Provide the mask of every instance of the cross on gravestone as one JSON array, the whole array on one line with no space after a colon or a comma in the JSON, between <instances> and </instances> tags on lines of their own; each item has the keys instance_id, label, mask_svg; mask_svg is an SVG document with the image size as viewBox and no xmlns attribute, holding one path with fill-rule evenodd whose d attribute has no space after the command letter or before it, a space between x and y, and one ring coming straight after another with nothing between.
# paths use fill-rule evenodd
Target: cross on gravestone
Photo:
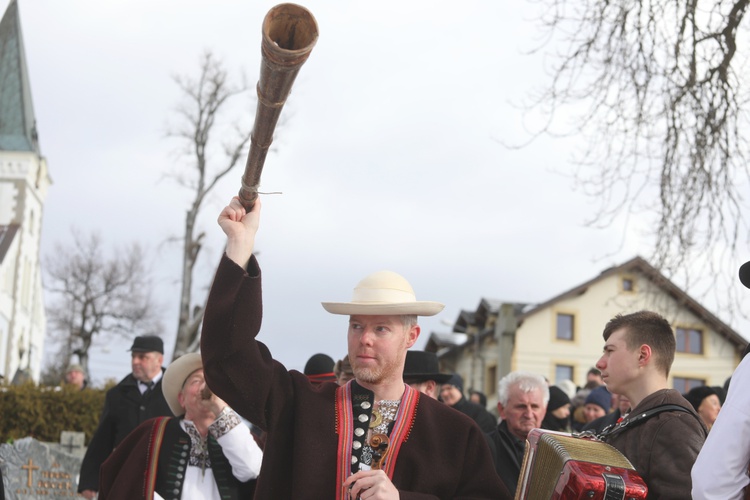
<instances>
[{"instance_id":1,"label":"cross on gravestone","mask_svg":"<svg viewBox=\"0 0 750 500\"><path fill-rule=\"evenodd\" d=\"M32 486L33 472L35 470L37 470L41 468L38 466L34 466L33 461L30 457L28 460L28 464L21 466L21 469L23 469L27 470L28 474L27 486L30 487Z\"/></svg>"},{"instance_id":2,"label":"cross on gravestone","mask_svg":"<svg viewBox=\"0 0 750 500\"><path fill-rule=\"evenodd\" d=\"M67 500L77 496L77 480L82 458L65 452L60 444L40 442L29 437L16 440L12 444L0 442L0 468L4 485L5 500L34 500L42 498L49 500Z\"/></svg>"},{"instance_id":3,"label":"cross on gravestone","mask_svg":"<svg viewBox=\"0 0 750 500\"><path fill-rule=\"evenodd\" d=\"M65 431L61 432L60 444L61 448L62 448L69 453L74 454L79 451L83 450L85 439L85 435L83 432Z\"/></svg>"}]
</instances>

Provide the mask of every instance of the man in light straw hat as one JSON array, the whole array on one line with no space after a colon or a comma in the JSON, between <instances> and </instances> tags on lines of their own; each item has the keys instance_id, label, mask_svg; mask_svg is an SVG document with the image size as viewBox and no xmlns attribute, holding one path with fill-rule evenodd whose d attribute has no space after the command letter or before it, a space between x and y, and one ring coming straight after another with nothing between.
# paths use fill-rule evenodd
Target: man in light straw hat
<instances>
[{"instance_id":1,"label":"man in light straw hat","mask_svg":"<svg viewBox=\"0 0 750 500\"><path fill-rule=\"evenodd\" d=\"M249 429L226 403L206 388L200 353L189 353L173 361L165 372L162 383L164 398L177 418L160 417L144 422L125 438L101 467L100 499L136 499L140 498L201 499L251 498L262 461L262 453L252 437Z\"/></svg>"},{"instance_id":2,"label":"man in light straw hat","mask_svg":"<svg viewBox=\"0 0 750 500\"><path fill-rule=\"evenodd\" d=\"M248 214L235 197L219 216L219 223L227 237L226 252L219 266L207 303L202 336L202 349L208 385L242 415L268 432L263 468L256 490L258 498L395 499L401 498L492 499L511 498L494 471L489 451L480 429L470 419L404 384L402 375L407 349L415 343L421 331L415 318L437 314L444 306L437 302L417 301L409 283L395 272L381 271L364 278L355 288L352 302L323 302L327 312L349 316L348 355L356 378L343 386L327 382L314 387L303 373L287 370L271 357L266 346L256 340L262 317L260 268L252 253L261 207L259 199Z\"/></svg>"}]
</instances>

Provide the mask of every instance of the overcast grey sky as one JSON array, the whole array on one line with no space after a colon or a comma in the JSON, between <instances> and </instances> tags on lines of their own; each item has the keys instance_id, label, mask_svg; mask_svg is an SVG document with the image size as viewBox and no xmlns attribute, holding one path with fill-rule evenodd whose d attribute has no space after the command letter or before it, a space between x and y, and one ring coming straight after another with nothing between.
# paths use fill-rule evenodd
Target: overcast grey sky
<instances>
[{"instance_id":1,"label":"overcast grey sky","mask_svg":"<svg viewBox=\"0 0 750 500\"><path fill-rule=\"evenodd\" d=\"M264 197L262 225L257 242L264 279L264 324L261 338L287 367L301 369L310 355L322 351L337 359L345 355L346 318L327 314L319 302L349 300L353 286L366 274L386 268L410 279L419 299L446 302L444 313L422 321L421 347L433 331L447 331L462 309L474 310L482 297L513 301L541 302L594 276L607 267L649 252L648 242L635 227L623 241L621 226L600 230L583 227L596 205L572 187L570 158L576 139L542 139L523 149L509 149L501 144L528 140L518 103L545 81L544 57L523 54L536 44L535 5L516 1L391 1L312 0L304 3L319 21L320 39L298 78L284 113L288 120L266 162L260 189L284 194ZM174 155L180 144L164 136L181 96L170 75L196 75L200 54L208 48L221 58L235 78L244 70L251 86L257 81L260 58L260 28L265 13L278 2L214 0L18 0L41 146L53 179L44 216L43 256L56 244L70 239L70 227L99 231L110 245L139 241L149 249L156 282L155 297L163 312L165 342L171 352L176 328L180 248L164 241L181 234L189 194L164 176L169 170L186 169ZM240 169L220 184L205 205L199 228L208 234L195 279L207 288L222 250L223 236L214 219L239 188ZM117 341L92 351L91 370L95 382L129 372L128 342ZM250 96L235 99L232 113L250 127L255 111Z\"/></svg>"}]
</instances>

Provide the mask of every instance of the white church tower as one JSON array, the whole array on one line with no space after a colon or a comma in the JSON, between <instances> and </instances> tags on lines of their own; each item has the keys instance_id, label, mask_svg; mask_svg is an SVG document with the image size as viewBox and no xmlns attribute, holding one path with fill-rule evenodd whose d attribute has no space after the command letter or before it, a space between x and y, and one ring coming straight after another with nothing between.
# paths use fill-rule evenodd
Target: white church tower
<instances>
[{"instance_id":1,"label":"white church tower","mask_svg":"<svg viewBox=\"0 0 750 500\"><path fill-rule=\"evenodd\" d=\"M4 384L31 378L37 383L40 378L46 323L43 298L40 262L40 236L44 203L51 180L48 174L46 162L40 152L23 43L17 0L11 0L0 23L0 375L4 376Z\"/></svg>"}]
</instances>

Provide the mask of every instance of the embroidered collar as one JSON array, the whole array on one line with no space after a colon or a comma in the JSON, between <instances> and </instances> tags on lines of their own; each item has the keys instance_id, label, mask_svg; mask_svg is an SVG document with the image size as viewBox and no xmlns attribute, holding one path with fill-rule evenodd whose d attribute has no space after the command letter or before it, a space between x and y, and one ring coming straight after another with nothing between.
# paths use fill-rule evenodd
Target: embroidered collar
<instances>
[{"instance_id":1,"label":"embroidered collar","mask_svg":"<svg viewBox=\"0 0 750 500\"><path fill-rule=\"evenodd\" d=\"M336 431L338 435L337 482L337 500L348 499L348 490L343 486L343 482L353 471L358 469L366 434L369 429L374 397L373 393L353 381L337 389L335 401L336 409ZM419 399L419 392L404 384L405 389L391 428L388 447L382 454L381 467L392 480L400 448L407 439L415 418ZM385 405L395 406L391 401Z\"/></svg>"},{"instance_id":2,"label":"embroidered collar","mask_svg":"<svg viewBox=\"0 0 750 500\"><path fill-rule=\"evenodd\" d=\"M207 437L203 438L192 421L183 419L184 428L191 441L190 453L188 465L198 467L200 467L203 473L206 468L211 468L210 457L208 451L208 446Z\"/></svg>"}]
</instances>

